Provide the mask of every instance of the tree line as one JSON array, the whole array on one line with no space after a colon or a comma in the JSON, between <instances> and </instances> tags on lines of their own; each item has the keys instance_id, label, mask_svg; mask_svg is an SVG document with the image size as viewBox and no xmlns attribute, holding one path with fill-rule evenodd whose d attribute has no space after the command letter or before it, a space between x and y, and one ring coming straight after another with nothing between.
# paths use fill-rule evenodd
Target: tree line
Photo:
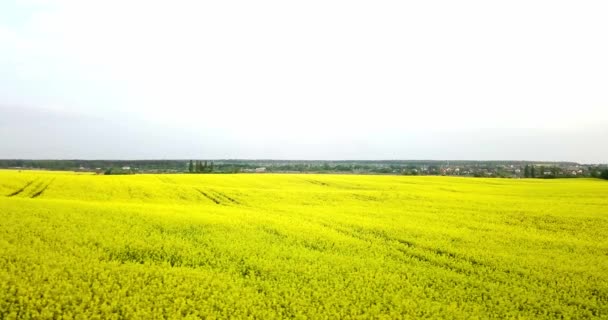
<instances>
[{"instance_id":1,"label":"tree line","mask_svg":"<svg viewBox=\"0 0 608 320\"><path fill-rule=\"evenodd\" d=\"M524 171L524 178L553 178L557 177L561 169L557 167L552 167L538 166L538 172L535 165L526 164ZM603 169L594 168L590 170L589 176L594 178L598 178L608 180L608 168Z\"/></svg>"},{"instance_id":2,"label":"tree line","mask_svg":"<svg viewBox=\"0 0 608 320\"><path fill-rule=\"evenodd\" d=\"M443 161L399 161L395 160L365 161L345 160L341 161L305 160L218 160L212 161L188 160L54 160L0 159L0 168L89 171L108 174L153 173L236 173L254 169L260 167L265 167L267 172L304 172L329 173L386 174L426 175L453 175L455 171L443 172L442 167L447 163ZM540 165L525 161L509 162L467 161L450 161L450 168L460 168L459 175L474 176L545 178L586 177L608 179L608 168L607 164L595 165L589 165L566 162L551 162ZM580 168L583 172L575 174L568 173L568 168L573 166ZM127 171L123 167L130 167Z\"/></svg>"},{"instance_id":3,"label":"tree line","mask_svg":"<svg viewBox=\"0 0 608 320\"><path fill-rule=\"evenodd\" d=\"M558 172L558 168L554 167L545 168L545 166L540 166L537 172L537 167L534 165L525 164L527 165L524 168L524 178L544 178L553 177L557 176ZM549 174L546 173L549 172Z\"/></svg>"},{"instance_id":4,"label":"tree line","mask_svg":"<svg viewBox=\"0 0 608 320\"><path fill-rule=\"evenodd\" d=\"M214 163L211 161L207 162L206 160L204 161L197 160L197 161L190 160L189 162L188 169L189 173L209 173L213 172L214 168Z\"/></svg>"}]
</instances>

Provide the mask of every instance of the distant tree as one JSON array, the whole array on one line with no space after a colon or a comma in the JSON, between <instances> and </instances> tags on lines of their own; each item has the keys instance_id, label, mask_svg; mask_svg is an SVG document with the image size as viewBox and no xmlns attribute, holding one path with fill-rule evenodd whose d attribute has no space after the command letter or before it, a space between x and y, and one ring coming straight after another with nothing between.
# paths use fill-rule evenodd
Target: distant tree
<instances>
[{"instance_id":1,"label":"distant tree","mask_svg":"<svg viewBox=\"0 0 608 320\"><path fill-rule=\"evenodd\" d=\"M347 165L341 164L337 164L335 168L335 171L343 172L347 172L351 171L351 167ZM299 170L302 171L304 170Z\"/></svg>"},{"instance_id":2,"label":"distant tree","mask_svg":"<svg viewBox=\"0 0 608 320\"><path fill-rule=\"evenodd\" d=\"M195 168L195 172L200 173L202 168L201 161L197 160L196 163Z\"/></svg>"},{"instance_id":3,"label":"distant tree","mask_svg":"<svg viewBox=\"0 0 608 320\"><path fill-rule=\"evenodd\" d=\"M541 178L545 176L545 168L544 166L540 166L539 175Z\"/></svg>"},{"instance_id":4,"label":"distant tree","mask_svg":"<svg viewBox=\"0 0 608 320\"><path fill-rule=\"evenodd\" d=\"M530 176L531 178L535 178L536 176L535 167L533 164L530 168Z\"/></svg>"},{"instance_id":5,"label":"distant tree","mask_svg":"<svg viewBox=\"0 0 608 320\"><path fill-rule=\"evenodd\" d=\"M211 160L209 167L209 172L213 172L214 166L214 164Z\"/></svg>"},{"instance_id":6,"label":"distant tree","mask_svg":"<svg viewBox=\"0 0 608 320\"><path fill-rule=\"evenodd\" d=\"M188 169L191 174L194 170L194 165L192 160L190 160L189 163Z\"/></svg>"},{"instance_id":7,"label":"distant tree","mask_svg":"<svg viewBox=\"0 0 608 320\"><path fill-rule=\"evenodd\" d=\"M435 175L439 173L439 169L440 169L439 167L435 165L432 165L428 167L428 170L429 174Z\"/></svg>"},{"instance_id":8,"label":"distant tree","mask_svg":"<svg viewBox=\"0 0 608 320\"><path fill-rule=\"evenodd\" d=\"M600 178L603 179L608 180L608 169L605 169L601 171Z\"/></svg>"},{"instance_id":9,"label":"distant tree","mask_svg":"<svg viewBox=\"0 0 608 320\"><path fill-rule=\"evenodd\" d=\"M524 177L526 178L530 178L530 167L527 163L524 170Z\"/></svg>"}]
</instances>

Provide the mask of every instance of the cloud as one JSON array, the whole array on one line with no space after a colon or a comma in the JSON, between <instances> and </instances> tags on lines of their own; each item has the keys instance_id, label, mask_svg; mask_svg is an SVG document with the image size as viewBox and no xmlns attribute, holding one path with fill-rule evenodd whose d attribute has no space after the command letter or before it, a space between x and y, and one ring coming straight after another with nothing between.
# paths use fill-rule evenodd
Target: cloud
<instances>
[{"instance_id":1,"label":"cloud","mask_svg":"<svg viewBox=\"0 0 608 320\"><path fill-rule=\"evenodd\" d=\"M603 145L608 134L606 127L589 128L584 130L512 129L485 129L429 131L409 130L385 130L356 136L331 134L297 139L282 136L282 131L278 130L264 136L254 133L248 138L211 128L172 128L128 118L101 118L70 112L24 107L6 107L0 107L0 158L45 158L60 159L73 158L96 159L148 159L152 158L175 159L204 158L218 159L225 158L324 159L438 159L465 160L523 160L552 161L557 160L593 163L605 163L607 159Z\"/></svg>"},{"instance_id":2,"label":"cloud","mask_svg":"<svg viewBox=\"0 0 608 320\"><path fill-rule=\"evenodd\" d=\"M590 127L608 126L608 101L603 89L608 87L608 56L606 4L597 0L578 5L557 1L493 3L478 1L427 3L336 1L279 2L121 1L114 0L99 2L62 0L21 3L32 13L18 25L0 25L0 47L6 59L0 66L0 103L33 106L59 112L75 111L92 117L134 119L139 126L150 125L167 134L181 130L204 139L211 133L223 136L224 154L255 154L258 149L274 154L290 154L280 146L291 142L317 157L341 155L332 149L337 145L347 146L349 157L402 155L394 150L396 143L379 148L394 137L423 136L496 130L536 132L578 132ZM420 146L420 157L431 153ZM416 141L402 148L415 150ZM293 157L308 154L293 150Z\"/></svg>"}]
</instances>

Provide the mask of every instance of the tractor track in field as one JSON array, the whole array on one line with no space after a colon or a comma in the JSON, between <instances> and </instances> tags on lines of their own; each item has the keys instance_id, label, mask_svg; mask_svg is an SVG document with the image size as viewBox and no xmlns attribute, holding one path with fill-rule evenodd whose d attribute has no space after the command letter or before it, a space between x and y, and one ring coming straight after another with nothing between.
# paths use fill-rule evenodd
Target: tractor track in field
<instances>
[{"instance_id":1,"label":"tractor track in field","mask_svg":"<svg viewBox=\"0 0 608 320\"><path fill-rule=\"evenodd\" d=\"M195 188L198 192L208 199L212 201L216 204L220 205L221 203L221 201L220 201L216 198L203 191L199 189Z\"/></svg>"},{"instance_id":2,"label":"tractor track in field","mask_svg":"<svg viewBox=\"0 0 608 320\"><path fill-rule=\"evenodd\" d=\"M320 186L328 187L331 185L327 183L322 181L311 179L305 179L303 178L301 179L309 183Z\"/></svg>"},{"instance_id":3,"label":"tractor track in field","mask_svg":"<svg viewBox=\"0 0 608 320\"><path fill-rule=\"evenodd\" d=\"M525 277L523 273L511 270L497 270L492 266L471 257L467 257L448 251L438 248L433 248L418 244L411 241L392 237L379 230L370 230L358 228L354 229L335 226L324 223L322 223L323 226L350 237L364 241L371 242L379 240L394 244L393 248L405 257L458 273L466 275L478 272L453 264L463 262L474 268L481 268L504 272L514 275ZM445 258L449 259L448 262L438 261L433 257Z\"/></svg>"},{"instance_id":4,"label":"tractor track in field","mask_svg":"<svg viewBox=\"0 0 608 320\"><path fill-rule=\"evenodd\" d=\"M223 198L232 203L240 205L241 204L242 204L241 202L223 193L214 190L211 192L215 193L215 195L221 198Z\"/></svg>"},{"instance_id":5,"label":"tractor track in field","mask_svg":"<svg viewBox=\"0 0 608 320\"><path fill-rule=\"evenodd\" d=\"M382 201L380 198L373 196L356 193L353 193L352 196L355 199L362 201Z\"/></svg>"},{"instance_id":6,"label":"tractor track in field","mask_svg":"<svg viewBox=\"0 0 608 320\"><path fill-rule=\"evenodd\" d=\"M42 195L54 181L55 179L50 180L47 184L42 186L39 190L31 194L30 198L36 198Z\"/></svg>"},{"instance_id":7,"label":"tractor track in field","mask_svg":"<svg viewBox=\"0 0 608 320\"><path fill-rule=\"evenodd\" d=\"M201 190L202 189L195 188L199 193L209 200L210 200L216 204L221 205L230 205L228 204L242 205L242 203L238 200L232 197L218 191L209 189L205 191Z\"/></svg>"},{"instance_id":8,"label":"tractor track in field","mask_svg":"<svg viewBox=\"0 0 608 320\"><path fill-rule=\"evenodd\" d=\"M379 241L385 241L393 244L392 246L399 254L392 257L400 261L409 261L414 260L435 267L462 275L468 277L475 276L484 278L484 281L494 283L498 285L511 285L514 283L511 279L514 277L526 280L520 283L546 282L546 280L520 270L515 270L508 268L504 268L483 262L476 259L438 248L434 248L415 243L412 241L392 237L379 230L373 230L332 225L325 223L320 223L322 226L347 236L367 242ZM576 305L584 309L590 310L595 313L600 312L593 307L581 302L565 298L561 298L562 302L572 305ZM606 294L598 291L593 294L601 298L606 298ZM463 262L470 265L471 268L454 264L459 262ZM440 261L435 258L448 258L448 261ZM499 274L504 274L507 278L499 276Z\"/></svg>"},{"instance_id":9,"label":"tractor track in field","mask_svg":"<svg viewBox=\"0 0 608 320\"><path fill-rule=\"evenodd\" d=\"M37 180L34 180L27 182L24 186L17 190L7 195L7 197L11 197L16 196L22 193L27 188L35 182Z\"/></svg>"}]
</instances>

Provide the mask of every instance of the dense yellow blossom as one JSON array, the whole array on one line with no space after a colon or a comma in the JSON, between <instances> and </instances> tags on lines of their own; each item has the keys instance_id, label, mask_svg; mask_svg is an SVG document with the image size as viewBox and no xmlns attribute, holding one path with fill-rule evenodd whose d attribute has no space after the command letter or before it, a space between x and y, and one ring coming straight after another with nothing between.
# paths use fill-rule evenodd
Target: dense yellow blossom
<instances>
[{"instance_id":1,"label":"dense yellow blossom","mask_svg":"<svg viewBox=\"0 0 608 320\"><path fill-rule=\"evenodd\" d=\"M390 319L430 317L459 318L579 318L608 317L608 183L597 180L512 180L434 177L327 175L155 175L101 176L63 172L5 171L0 171L0 318L80 319L159 318L292 318L301 319L380 318Z\"/></svg>"}]
</instances>

